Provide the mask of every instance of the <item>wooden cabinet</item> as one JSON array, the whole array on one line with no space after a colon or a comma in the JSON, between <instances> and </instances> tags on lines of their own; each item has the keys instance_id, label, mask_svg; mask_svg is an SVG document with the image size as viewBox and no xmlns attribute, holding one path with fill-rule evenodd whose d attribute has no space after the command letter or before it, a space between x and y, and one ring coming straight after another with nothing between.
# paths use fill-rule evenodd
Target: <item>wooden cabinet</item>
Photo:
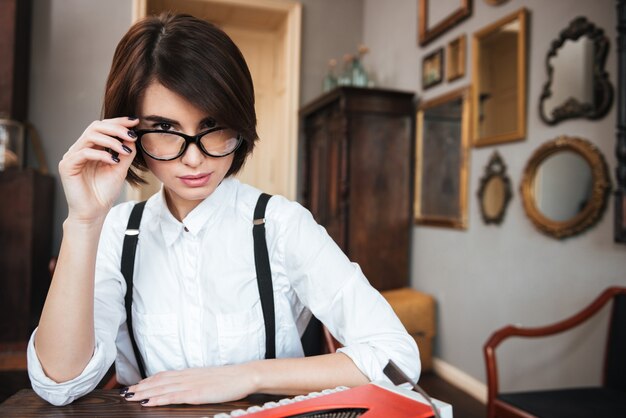
<instances>
[{"instance_id":1,"label":"wooden cabinet","mask_svg":"<svg viewBox=\"0 0 626 418\"><path fill-rule=\"evenodd\" d=\"M300 114L303 124L305 148L303 182L303 195L304 203L351 260L359 264L372 285L381 291L409 285L410 236L412 221L412 208L414 113L413 93L376 89L342 87L329 92L301 109Z\"/></svg>"},{"instance_id":2,"label":"wooden cabinet","mask_svg":"<svg viewBox=\"0 0 626 418\"><path fill-rule=\"evenodd\" d=\"M17 342L27 340L33 328L37 324L50 281L48 266L51 255L53 200L54 181L52 177L30 169L21 170L11 169L0 173L0 342Z\"/></svg>"}]
</instances>

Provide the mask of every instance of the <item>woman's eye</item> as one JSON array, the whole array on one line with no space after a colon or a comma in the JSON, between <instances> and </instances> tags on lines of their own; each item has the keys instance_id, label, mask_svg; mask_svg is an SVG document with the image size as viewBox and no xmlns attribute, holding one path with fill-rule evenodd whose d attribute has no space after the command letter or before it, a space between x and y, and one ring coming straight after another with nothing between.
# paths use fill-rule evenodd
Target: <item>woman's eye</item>
<instances>
[{"instance_id":1,"label":"woman's eye","mask_svg":"<svg viewBox=\"0 0 626 418\"><path fill-rule=\"evenodd\" d=\"M159 123L156 125L159 129L167 131L171 129L172 127L172 125L168 123Z\"/></svg>"}]
</instances>

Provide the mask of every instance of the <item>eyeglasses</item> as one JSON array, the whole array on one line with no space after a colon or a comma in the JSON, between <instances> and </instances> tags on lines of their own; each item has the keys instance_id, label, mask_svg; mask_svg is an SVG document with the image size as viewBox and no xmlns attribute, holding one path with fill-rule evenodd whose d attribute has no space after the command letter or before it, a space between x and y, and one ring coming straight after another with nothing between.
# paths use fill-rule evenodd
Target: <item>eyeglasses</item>
<instances>
[{"instance_id":1,"label":"eyeglasses","mask_svg":"<svg viewBox=\"0 0 626 418\"><path fill-rule=\"evenodd\" d=\"M233 130L222 127L213 127L194 136L187 135L180 132L160 130L140 130L134 131L137 135L140 149L153 159L161 161L169 161L178 158L184 154L190 143L195 143L203 153L209 156L217 158L224 157L236 151L243 141L243 138Z\"/></svg>"}]
</instances>

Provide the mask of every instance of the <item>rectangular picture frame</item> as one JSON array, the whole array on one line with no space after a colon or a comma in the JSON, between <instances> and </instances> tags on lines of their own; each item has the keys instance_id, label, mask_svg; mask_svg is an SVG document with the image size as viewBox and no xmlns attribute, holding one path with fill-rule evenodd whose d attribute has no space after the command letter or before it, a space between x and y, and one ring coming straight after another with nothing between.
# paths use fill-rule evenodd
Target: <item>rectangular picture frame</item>
<instances>
[{"instance_id":1,"label":"rectangular picture frame","mask_svg":"<svg viewBox=\"0 0 626 418\"><path fill-rule=\"evenodd\" d=\"M467 229L467 210L470 137L471 88L464 87L423 103L418 108L416 120L415 190L414 197L414 220L416 224L449 227L460 229Z\"/></svg>"},{"instance_id":2,"label":"rectangular picture frame","mask_svg":"<svg viewBox=\"0 0 626 418\"><path fill-rule=\"evenodd\" d=\"M439 84L443 81L444 59L444 49L441 47L425 56L422 61L422 88L425 90Z\"/></svg>"},{"instance_id":3,"label":"rectangular picture frame","mask_svg":"<svg viewBox=\"0 0 626 418\"><path fill-rule=\"evenodd\" d=\"M465 34L463 34L448 43L446 51L446 77L448 82L456 80L464 76L466 67L466 52L467 38Z\"/></svg>"}]
</instances>

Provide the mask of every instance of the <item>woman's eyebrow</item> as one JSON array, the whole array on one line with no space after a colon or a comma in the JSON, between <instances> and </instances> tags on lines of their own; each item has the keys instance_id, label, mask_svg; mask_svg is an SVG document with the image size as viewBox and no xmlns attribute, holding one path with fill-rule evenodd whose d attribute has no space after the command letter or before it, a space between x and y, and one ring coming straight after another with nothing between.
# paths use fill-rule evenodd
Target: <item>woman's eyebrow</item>
<instances>
[{"instance_id":1,"label":"woman's eyebrow","mask_svg":"<svg viewBox=\"0 0 626 418\"><path fill-rule=\"evenodd\" d=\"M162 116L154 115L147 115L149 116L144 116L140 118L142 120L161 123L164 123L178 126L179 122Z\"/></svg>"}]
</instances>

